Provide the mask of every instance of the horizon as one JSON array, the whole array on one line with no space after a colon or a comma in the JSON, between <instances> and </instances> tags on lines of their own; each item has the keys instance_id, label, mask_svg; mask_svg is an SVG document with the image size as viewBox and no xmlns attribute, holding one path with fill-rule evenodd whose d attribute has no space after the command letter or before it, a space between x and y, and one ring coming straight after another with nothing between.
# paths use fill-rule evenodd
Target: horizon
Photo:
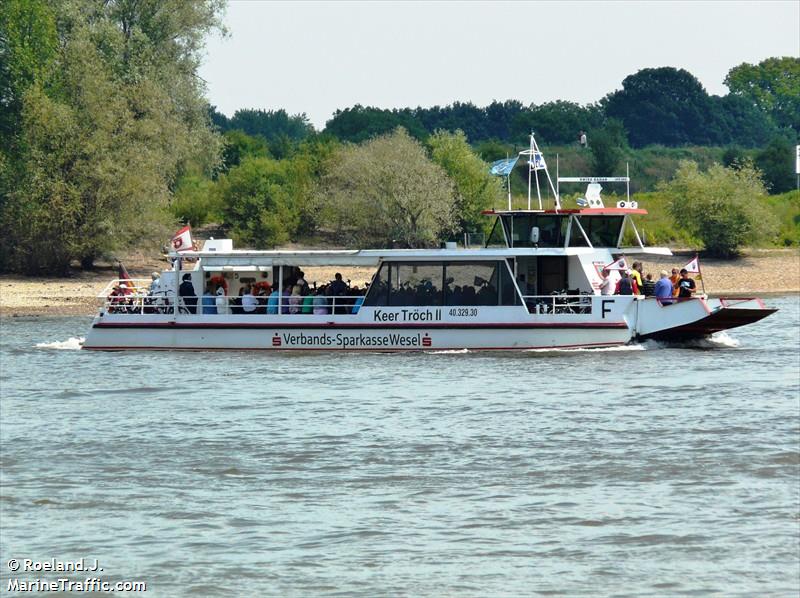
<instances>
[{"instance_id":1,"label":"horizon","mask_svg":"<svg viewBox=\"0 0 800 598\"><path fill-rule=\"evenodd\" d=\"M206 58L200 69L209 103L230 118L238 109L285 110L289 115L305 114L315 129L322 130L336 111L359 105L387 109L443 106L459 102L485 106L494 101L519 100L524 106L562 100L584 105L595 103L621 87L622 79L644 68L672 67L686 70L696 77L710 95L725 95L728 91L723 81L730 69L744 62L755 63L772 56L797 56L800 45L800 2L662 2L631 4L619 2L517 3L512 2L366 3L253 3L232 1L223 20L231 35L223 39L217 33L207 39ZM522 44L503 49L508 39L524 39L529 21L546 23L537 35L536 58L526 57L533 50ZM242 71L261 72L263 56L278 56L282 59L267 62L269 78L243 77ZM612 23L596 34L598 19ZM561 50L554 61L552 48ZM519 13L519 19L502 20ZM519 76L531 71L536 76Z\"/></svg>"}]
</instances>

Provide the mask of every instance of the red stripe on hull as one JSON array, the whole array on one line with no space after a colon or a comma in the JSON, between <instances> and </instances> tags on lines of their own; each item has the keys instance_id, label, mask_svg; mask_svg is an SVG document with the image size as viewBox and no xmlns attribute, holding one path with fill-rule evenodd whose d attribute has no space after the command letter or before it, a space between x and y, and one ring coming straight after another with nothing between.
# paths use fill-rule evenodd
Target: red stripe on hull
<instances>
[{"instance_id":1,"label":"red stripe on hull","mask_svg":"<svg viewBox=\"0 0 800 598\"><path fill-rule=\"evenodd\" d=\"M366 330L403 329L583 329L587 328L596 329L613 329L628 328L627 324L623 322L545 323L493 323L477 324L463 323L397 324L381 324L315 323L280 323L276 324L264 323L189 323L159 322L148 323L126 322L100 322L92 326L96 328L125 328L158 329L166 328L174 330L181 329L332 329L362 329Z\"/></svg>"},{"instance_id":2,"label":"red stripe on hull","mask_svg":"<svg viewBox=\"0 0 800 598\"><path fill-rule=\"evenodd\" d=\"M373 348L355 349L334 349L293 347L289 348L259 347L225 348L191 347L166 347L144 346L137 347L123 346L101 346L89 347L83 346L83 350L115 351L130 350L191 351L268 351L274 352L285 351L304 351L320 353L325 352L358 352L381 353L414 352L463 351L466 347L443 347L412 349L377 349ZM623 342L612 342L610 343L586 343L571 345L532 346L514 347L486 347L465 349L472 352L502 350L512 351L587 348L599 348L621 346L627 344Z\"/></svg>"}]
</instances>

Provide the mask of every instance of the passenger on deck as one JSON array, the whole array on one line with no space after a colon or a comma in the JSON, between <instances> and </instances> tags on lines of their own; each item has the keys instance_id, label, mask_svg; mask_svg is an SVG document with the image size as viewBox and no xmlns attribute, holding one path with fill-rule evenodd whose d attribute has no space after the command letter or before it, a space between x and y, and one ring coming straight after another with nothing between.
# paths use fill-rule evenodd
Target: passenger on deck
<instances>
[{"instance_id":1,"label":"passenger on deck","mask_svg":"<svg viewBox=\"0 0 800 598\"><path fill-rule=\"evenodd\" d=\"M343 281L341 273L336 273L334 281L332 281L328 287L328 296L341 296L346 294L347 290L347 284Z\"/></svg>"},{"instance_id":2,"label":"passenger on deck","mask_svg":"<svg viewBox=\"0 0 800 598\"><path fill-rule=\"evenodd\" d=\"M685 268L680 270L680 278L678 284L679 292L678 297L682 299L692 298L696 290L696 286L695 281L688 276L688 272Z\"/></svg>"},{"instance_id":3,"label":"passenger on deck","mask_svg":"<svg viewBox=\"0 0 800 598\"><path fill-rule=\"evenodd\" d=\"M679 270L677 268L673 268L671 271L672 274L670 278L671 283L673 287L673 297L677 297L679 290L678 286L678 282L680 278Z\"/></svg>"},{"instance_id":4,"label":"passenger on deck","mask_svg":"<svg viewBox=\"0 0 800 598\"><path fill-rule=\"evenodd\" d=\"M327 294L328 290L327 285L321 285L317 290L313 300L313 314L318 315L324 315L329 314Z\"/></svg>"},{"instance_id":5,"label":"passenger on deck","mask_svg":"<svg viewBox=\"0 0 800 598\"><path fill-rule=\"evenodd\" d=\"M672 283L666 270L661 270L660 275L661 277L655 286L655 296L662 305L668 305L673 303L673 288Z\"/></svg>"},{"instance_id":6,"label":"passenger on deck","mask_svg":"<svg viewBox=\"0 0 800 598\"><path fill-rule=\"evenodd\" d=\"M302 287L300 284L296 284L292 289L291 294L289 298L289 312L292 314L297 314L301 313L303 299L302 294Z\"/></svg>"},{"instance_id":7,"label":"passenger on deck","mask_svg":"<svg viewBox=\"0 0 800 598\"><path fill-rule=\"evenodd\" d=\"M267 314L278 315L279 292L277 287L274 287L267 301Z\"/></svg>"},{"instance_id":8,"label":"passenger on deck","mask_svg":"<svg viewBox=\"0 0 800 598\"><path fill-rule=\"evenodd\" d=\"M210 288L206 288L201 300L202 308L202 314L207 315L216 315L217 313L216 307L215 298Z\"/></svg>"},{"instance_id":9,"label":"passenger on deck","mask_svg":"<svg viewBox=\"0 0 800 598\"><path fill-rule=\"evenodd\" d=\"M635 282L628 270L623 270L620 279L617 283L615 291L615 294L622 295L631 295L638 294L637 289L635 289Z\"/></svg>"},{"instance_id":10,"label":"passenger on deck","mask_svg":"<svg viewBox=\"0 0 800 598\"><path fill-rule=\"evenodd\" d=\"M301 288L301 296L305 297L306 296L310 295L310 289L308 284L305 279L305 275L302 270L298 270L297 276L298 276L296 283L297 286L298 284Z\"/></svg>"},{"instance_id":11,"label":"passenger on deck","mask_svg":"<svg viewBox=\"0 0 800 598\"><path fill-rule=\"evenodd\" d=\"M242 302L242 310L244 314L248 315L252 315L256 313L258 306L258 301L252 293L251 285L247 285L244 289L244 293L241 300Z\"/></svg>"},{"instance_id":12,"label":"passenger on deck","mask_svg":"<svg viewBox=\"0 0 800 598\"><path fill-rule=\"evenodd\" d=\"M313 306L314 296L309 288L309 294L303 297L303 300L301 310L301 314L313 314Z\"/></svg>"},{"instance_id":13,"label":"passenger on deck","mask_svg":"<svg viewBox=\"0 0 800 598\"><path fill-rule=\"evenodd\" d=\"M342 297L348 294L348 285L343 281L341 273L335 273L335 279L328 286L328 296L335 298ZM338 300L334 299L333 306L334 304L334 313L338 314L347 313L347 308L344 306L345 300Z\"/></svg>"},{"instance_id":14,"label":"passenger on deck","mask_svg":"<svg viewBox=\"0 0 800 598\"><path fill-rule=\"evenodd\" d=\"M280 310L281 314L289 314L290 304L290 299L293 286L288 279L284 283L283 290L280 299Z\"/></svg>"},{"instance_id":15,"label":"passenger on deck","mask_svg":"<svg viewBox=\"0 0 800 598\"><path fill-rule=\"evenodd\" d=\"M195 314L198 298L192 283L190 273L183 274L183 281L179 287L179 295L183 300L187 310L190 314Z\"/></svg>"},{"instance_id":16,"label":"passenger on deck","mask_svg":"<svg viewBox=\"0 0 800 598\"><path fill-rule=\"evenodd\" d=\"M218 285L216 291L216 296L215 300L216 310L217 314L222 315L227 315L231 313L228 307L228 302L227 298L225 294L225 289L223 285Z\"/></svg>"},{"instance_id":17,"label":"passenger on deck","mask_svg":"<svg viewBox=\"0 0 800 598\"><path fill-rule=\"evenodd\" d=\"M632 264L632 269L630 273L632 278L636 283L637 289L642 290L643 288L643 284L642 263L638 261ZM633 294L639 294L637 291Z\"/></svg>"},{"instance_id":18,"label":"passenger on deck","mask_svg":"<svg viewBox=\"0 0 800 598\"><path fill-rule=\"evenodd\" d=\"M642 294L647 297L654 295L655 291L655 286L656 284L651 273L646 274L642 289Z\"/></svg>"},{"instance_id":19,"label":"passenger on deck","mask_svg":"<svg viewBox=\"0 0 800 598\"><path fill-rule=\"evenodd\" d=\"M127 311L130 304L128 297L127 299L128 292L127 283L121 283L114 286L107 299L108 305L108 311L111 313L123 313Z\"/></svg>"},{"instance_id":20,"label":"passenger on deck","mask_svg":"<svg viewBox=\"0 0 800 598\"><path fill-rule=\"evenodd\" d=\"M615 292L615 286L610 277L610 271L607 269L603 269L601 275L603 279L600 286L601 295L613 295Z\"/></svg>"},{"instance_id":21,"label":"passenger on deck","mask_svg":"<svg viewBox=\"0 0 800 598\"><path fill-rule=\"evenodd\" d=\"M151 273L151 283L149 288L149 292L150 296L155 295L161 291L161 287L160 274L155 271Z\"/></svg>"}]
</instances>

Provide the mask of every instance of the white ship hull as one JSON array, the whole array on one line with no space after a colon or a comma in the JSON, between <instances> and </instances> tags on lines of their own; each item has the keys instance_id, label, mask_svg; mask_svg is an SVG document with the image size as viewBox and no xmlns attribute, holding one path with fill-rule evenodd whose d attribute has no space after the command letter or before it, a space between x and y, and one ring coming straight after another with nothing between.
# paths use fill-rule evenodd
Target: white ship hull
<instances>
[{"instance_id":1,"label":"white ship hull","mask_svg":"<svg viewBox=\"0 0 800 598\"><path fill-rule=\"evenodd\" d=\"M637 339L681 340L707 336L717 331L750 323L774 313L757 300L733 301L700 298L664 305L652 298L593 296L585 314L531 314L523 307L479 307L453 310L439 307L409 308L363 308L357 315L276 315L104 314L96 317L84 345L85 350L178 350L363 351L512 350L607 347L621 345Z\"/></svg>"}]
</instances>

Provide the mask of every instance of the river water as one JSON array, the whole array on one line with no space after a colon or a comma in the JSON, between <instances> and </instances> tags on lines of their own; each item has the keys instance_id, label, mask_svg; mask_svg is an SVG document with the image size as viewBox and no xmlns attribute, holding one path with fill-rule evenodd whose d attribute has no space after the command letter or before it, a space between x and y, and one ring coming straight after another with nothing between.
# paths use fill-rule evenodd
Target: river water
<instances>
[{"instance_id":1,"label":"river water","mask_svg":"<svg viewBox=\"0 0 800 598\"><path fill-rule=\"evenodd\" d=\"M463 596L578 595L651 596L798 596L800 587L800 300L795 296L768 300L782 311L757 324L731 331L712 342L670 348L654 343L618 349L495 353L374 354L102 353L75 350L90 321L85 318L3 319L0 424L0 592L7 591L9 558L34 561L96 559L103 571L91 574L109 581L145 580L149 596L213 595L274 596ZM64 574L27 572L17 578L55 580Z\"/></svg>"}]
</instances>

